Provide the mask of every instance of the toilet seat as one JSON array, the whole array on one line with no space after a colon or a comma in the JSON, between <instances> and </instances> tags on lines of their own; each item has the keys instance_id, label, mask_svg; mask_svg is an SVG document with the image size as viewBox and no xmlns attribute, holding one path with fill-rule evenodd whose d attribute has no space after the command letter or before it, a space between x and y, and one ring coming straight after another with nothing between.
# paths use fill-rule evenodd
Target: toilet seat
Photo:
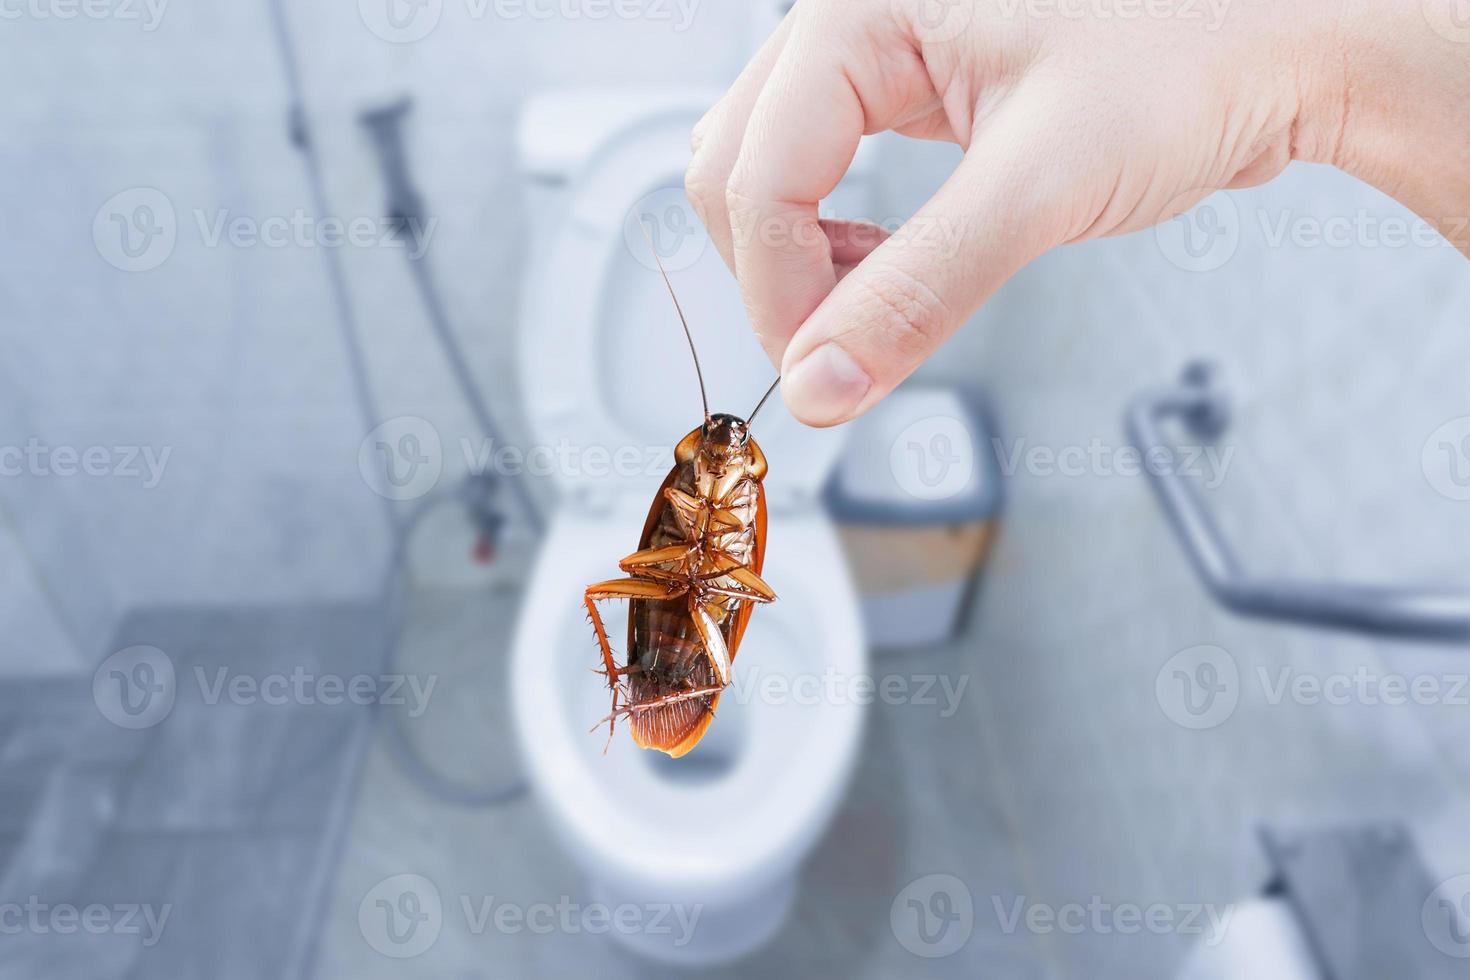
<instances>
[{"instance_id":1,"label":"toilet seat","mask_svg":"<svg viewBox=\"0 0 1470 980\"><path fill-rule=\"evenodd\" d=\"M849 581L812 580L801 569L815 567L846 577L833 527L815 515L772 515L766 576L778 593L778 602L757 609L734 664L735 681L722 698L718 719L706 739L719 738L731 712L740 712L740 744L732 769L709 782L671 783L662 754L638 749L621 728L603 756L606 728L588 731L608 711L610 696L595 668L597 652L580 603L581 589L616 566L608 556L627 552L639 526L628 512L599 518L568 511L556 515L531 579L517 631L511 695L521 739L535 741L533 783L558 817L562 836L574 851L595 856L601 875L631 893L710 903L718 896L733 901L769 885L769 877L787 872L825 826L842 793L857 757L863 714L852 700L805 694L822 684L844 693L867 670L859 614ZM787 643L764 642L785 633Z\"/></svg>"},{"instance_id":2,"label":"toilet seat","mask_svg":"<svg viewBox=\"0 0 1470 980\"><path fill-rule=\"evenodd\" d=\"M656 936L618 937L652 956L708 963L754 948L777 929L794 892L795 871L839 804L857 758L864 714L861 699L801 696L791 685L848 684L864 678L868 664L857 600L833 526L821 508L819 492L840 451L844 432L801 427L773 397L753 427L767 458L768 545L763 576L777 592L778 602L754 610L714 724L693 752L677 760L635 746L622 723L612 743L597 724L612 704L581 598L586 585L618 575L617 560L635 550L646 515L671 464L673 445L701 420L698 391L673 305L642 245L632 204L665 187L681 191L690 131L704 107L681 103L633 112L620 125L567 126L567 116L628 112L625 101L601 106L584 95L568 105L552 106L528 132L577 133L597 128L604 142L584 153L562 140L527 162L538 192L564 198L551 214L535 215L536 242L522 299L518 357L527 419L537 444L661 450L664 457L629 473L555 472L560 499L527 586L514 639L511 681L515 728L531 784L566 847L592 879L594 894L622 900L697 903L707 924L696 945L672 951ZM712 410L746 414L769 383L773 371L748 327L734 282L711 245L687 266L668 269L703 360ZM620 662L626 655L626 601L599 604ZM578 169L563 175L555 167L572 160Z\"/></svg>"}]
</instances>

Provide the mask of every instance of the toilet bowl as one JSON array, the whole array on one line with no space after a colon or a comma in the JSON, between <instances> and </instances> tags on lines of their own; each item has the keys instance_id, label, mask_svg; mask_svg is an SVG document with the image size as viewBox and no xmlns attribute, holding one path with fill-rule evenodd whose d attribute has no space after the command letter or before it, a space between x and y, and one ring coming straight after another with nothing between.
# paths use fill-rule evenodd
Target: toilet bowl
<instances>
[{"instance_id":1,"label":"toilet bowl","mask_svg":"<svg viewBox=\"0 0 1470 980\"><path fill-rule=\"evenodd\" d=\"M769 513L764 577L779 595L775 603L755 608L714 723L698 746L680 760L634 746L624 722L608 741L609 695L581 598L586 584L618 576L617 560L635 550L645 517L672 460L672 445L702 419L697 385L673 307L633 222L652 216L666 232L697 233L667 210L679 206L690 128L709 101L696 95L639 97L569 94L528 105L520 132L534 239L522 304L518 357L528 422L538 446L548 447L559 498L527 586L512 650L512 698L517 741L534 793L565 850L589 879L588 898L613 910L635 908L630 928L609 928L608 934L645 956L692 966L730 960L759 947L779 930L794 899L798 871L842 798L857 756L865 701L855 693L868 669L858 606L834 527L820 507L818 491L835 460L843 434L800 427L774 399L753 426L772 468L765 483ZM773 376L745 321L737 292L712 245L666 238L659 252L673 258L669 272L704 362L712 410L746 415ZM627 603L603 602L600 607L619 662L626 656Z\"/></svg>"}]
</instances>

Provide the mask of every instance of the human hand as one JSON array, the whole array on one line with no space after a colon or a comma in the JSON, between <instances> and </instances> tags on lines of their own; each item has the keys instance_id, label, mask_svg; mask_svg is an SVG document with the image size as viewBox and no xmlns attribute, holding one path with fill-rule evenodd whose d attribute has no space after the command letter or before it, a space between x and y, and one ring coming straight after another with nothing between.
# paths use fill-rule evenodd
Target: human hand
<instances>
[{"instance_id":1,"label":"human hand","mask_svg":"<svg viewBox=\"0 0 1470 980\"><path fill-rule=\"evenodd\" d=\"M1433 26L1461 0L1322 0L1241 3L1234 0L801 0L723 98L694 129L686 190L722 256L737 275L754 330L783 375L782 392L794 416L814 426L840 423L871 407L917 367L1007 278L1036 256L1058 244L1140 230L1180 214L1216 189L1250 186L1273 178L1293 159L1336 164L1401 199L1470 254L1470 232L1453 215L1470 211L1470 45ZM848 169L861 135L885 130L957 143L966 151L962 163L918 213L892 236L869 225L819 219L817 205Z\"/></svg>"}]
</instances>

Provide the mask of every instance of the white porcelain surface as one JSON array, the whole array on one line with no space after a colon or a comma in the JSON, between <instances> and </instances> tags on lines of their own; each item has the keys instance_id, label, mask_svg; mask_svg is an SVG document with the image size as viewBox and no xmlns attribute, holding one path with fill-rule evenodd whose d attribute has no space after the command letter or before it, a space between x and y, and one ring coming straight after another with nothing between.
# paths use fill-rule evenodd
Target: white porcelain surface
<instances>
[{"instance_id":1,"label":"white porcelain surface","mask_svg":"<svg viewBox=\"0 0 1470 980\"><path fill-rule=\"evenodd\" d=\"M636 747L624 729L608 745L605 727L589 732L609 711L610 698L603 679L592 671L600 661L580 600L584 585L616 573L615 558L630 550L639 519L626 513L590 518L564 514L555 521L531 581L515 639L512 684L517 735L533 782L569 848L592 873L620 893L641 895L644 900L734 903L790 874L822 830L849 779L864 716L858 700L770 692L784 684L818 690L821 683L844 683L866 671L866 656L851 585L845 578L831 526L823 519L772 516L766 576L780 596L776 603L756 610L735 663L736 682L723 698L708 736L694 752L678 761ZM626 603L604 603L605 617L616 651L625 648Z\"/></svg>"}]
</instances>

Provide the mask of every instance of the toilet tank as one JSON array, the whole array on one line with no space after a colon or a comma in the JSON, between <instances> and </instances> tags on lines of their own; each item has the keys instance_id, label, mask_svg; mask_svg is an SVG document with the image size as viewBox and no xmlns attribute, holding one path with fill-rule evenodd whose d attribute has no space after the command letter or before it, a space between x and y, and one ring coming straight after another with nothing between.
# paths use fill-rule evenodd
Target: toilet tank
<instances>
[{"instance_id":1,"label":"toilet tank","mask_svg":"<svg viewBox=\"0 0 1470 980\"><path fill-rule=\"evenodd\" d=\"M608 89L561 89L538 94L525 101L516 130L517 161L533 243L548 232L547 221L533 219L556 214L567 187L585 167L591 166L600 149L617 134L640 121L664 114L688 115L690 128L723 94L723 88L699 87L673 90L666 86ZM877 220L880 216L864 212L871 208L871 175L879 138L865 136L840 189L841 216Z\"/></svg>"},{"instance_id":2,"label":"toilet tank","mask_svg":"<svg viewBox=\"0 0 1470 980\"><path fill-rule=\"evenodd\" d=\"M615 89L572 89L541 93L525 101L516 130L516 150L527 215L543 217L556 214L567 186L592 160L601 146L639 120L666 113L684 113L696 120L722 94L716 89L694 89L672 92L664 87L635 87ZM533 240L547 233L546 221L530 221Z\"/></svg>"}]
</instances>

